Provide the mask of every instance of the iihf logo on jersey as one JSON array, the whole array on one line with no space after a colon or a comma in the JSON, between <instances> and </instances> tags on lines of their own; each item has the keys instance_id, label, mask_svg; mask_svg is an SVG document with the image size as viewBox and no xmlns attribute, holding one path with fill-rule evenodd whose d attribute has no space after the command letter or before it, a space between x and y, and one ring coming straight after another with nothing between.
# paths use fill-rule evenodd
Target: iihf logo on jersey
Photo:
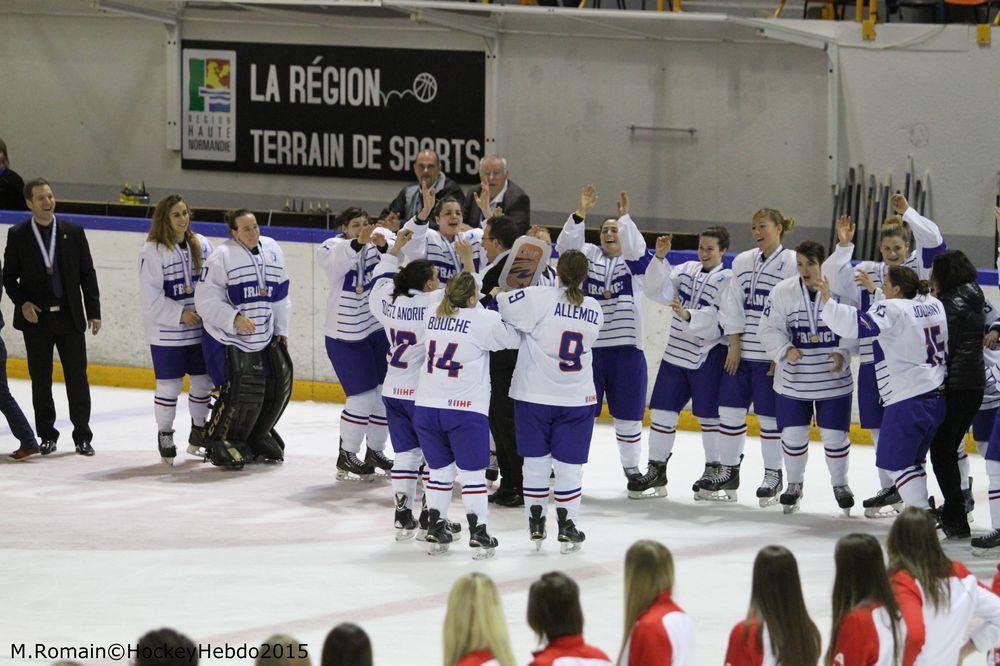
<instances>
[{"instance_id":1,"label":"iihf logo on jersey","mask_svg":"<svg viewBox=\"0 0 1000 666\"><path fill-rule=\"evenodd\" d=\"M447 403L449 407L468 408L472 407L472 401L468 400L463 400L449 399Z\"/></svg>"}]
</instances>

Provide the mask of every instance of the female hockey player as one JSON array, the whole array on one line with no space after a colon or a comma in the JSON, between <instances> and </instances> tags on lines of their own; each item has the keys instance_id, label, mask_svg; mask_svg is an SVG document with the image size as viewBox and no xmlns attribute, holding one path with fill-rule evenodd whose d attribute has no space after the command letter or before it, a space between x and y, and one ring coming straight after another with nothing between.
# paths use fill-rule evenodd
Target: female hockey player
<instances>
[{"instance_id":1,"label":"female hockey player","mask_svg":"<svg viewBox=\"0 0 1000 666\"><path fill-rule=\"evenodd\" d=\"M568 576L560 572L551 572L543 575L530 586L527 607L527 623L540 640L547 642L543 649L534 652L529 666L559 666L577 664L588 666L611 666L612 662L604 652L597 648L586 644L583 637L584 618L580 601L579 586Z\"/></svg>"},{"instance_id":2,"label":"female hockey player","mask_svg":"<svg viewBox=\"0 0 1000 666\"><path fill-rule=\"evenodd\" d=\"M444 666L515 666L516 662L513 655L499 591L496 585L487 575L480 573L471 573L458 578L453 585L449 595L443 630L443 640Z\"/></svg>"},{"instance_id":3,"label":"female hockey player","mask_svg":"<svg viewBox=\"0 0 1000 666\"><path fill-rule=\"evenodd\" d=\"M205 237L192 231L190 208L179 194L170 194L161 199L154 210L151 227L139 258L140 303L146 335L150 346L156 385L154 396L154 413L158 431L158 449L163 463L172 465L176 456L173 425L178 397L181 393L184 375L189 375L191 384L188 399L191 422L188 451L192 455L205 456L205 426L213 383L207 372L201 344L203 330L201 318L195 308L195 292L202 277L202 268L213 248Z\"/></svg>"},{"instance_id":4,"label":"female hockey player","mask_svg":"<svg viewBox=\"0 0 1000 666\"><path fill-rule=\"evenodd\" d=\"M452 197L446 197L438 202L434 189L422 189L422 210L414 217L407 221L403 228L411 230L414 236L407 244L403 252L404 262L423 259L430 261L437 269L439 279L443 285L463 270L461 262L454 245L456 241L461 240L472 245L476 269L483 263L484 253L482 248L483 228L468 228L463 225L462 202ZM437 224L437 229L429 228L429 220L433 217Z\"/></svg>"}]
</instances>

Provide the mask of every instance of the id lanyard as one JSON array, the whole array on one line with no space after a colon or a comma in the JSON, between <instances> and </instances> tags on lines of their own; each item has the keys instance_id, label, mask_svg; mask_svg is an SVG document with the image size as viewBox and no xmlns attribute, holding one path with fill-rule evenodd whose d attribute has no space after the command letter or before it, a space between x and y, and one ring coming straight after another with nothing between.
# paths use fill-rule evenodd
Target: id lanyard
<instances>
[{"instance_id":1,"label":"id lanyard","mask_svg":"<svg viewBox=\"0 0 1000 666\"><path fill-rule=\"evenodd\" d=\"M266 271L267 267L266 260L263 248L258 245L258 255L260 258L260 266L258 266L252 251L241 242L240 245L248 255L257 278L260 295L265 298L269 297L270 291L266 282Z\"/></svg>"},{"instance_id":2,"label":"id lanyard","mask_svg":"<svg viewBox=\"0 0 1000 666\"><path fill-rule=\"evenodd\" d=\"M811 301L804 283L800 278L800 287L807 316L810 333L810 341L815 344L820 342L820 337L818 332L818 328L820 303L819 292L815 293Z\"/></svg>"},{"instance_id":3,"label":"id lanyard","mask_svg":"<svg viewBox=\"0 0 1000 666\"><path fill-rule=\"evenodd\" d=\"M754 271L751 278L750 286L750 290L748 298L748 303L753 301L756 292L756 288L760 278L766 270L783 252L783 246L779 245L772 254L772 256L765 261L762 261L763 252L756 258Z\"/></svg>"},{"instance_id":4,"label":"id lanyard","mask_svg":"<svg viewBox=\"0 0 1000 666\"><path fill-rule=\"evenodd\" d=\"M57 230L54 217L51 226L51 233L48 250L46 249L41 235L39 231L37 222L33 218L32 223L32 227L36 241L41 252L46 269L46 273L51 276L54 272L55 253Z\"/></svg>"},{"instance_id":5,"label":"id lanyard","mask_svg":"<svg viewBox=\"0 0 1000 666\"><path fill-rule=\"evenodd\" d=\"M191 295L194 291L192 277L192 270L190 254L188 250L182 250L179 245L174 245L175 251L180 261L184 278L185 289L185 293Z\"/></svg>"}]
</instances>

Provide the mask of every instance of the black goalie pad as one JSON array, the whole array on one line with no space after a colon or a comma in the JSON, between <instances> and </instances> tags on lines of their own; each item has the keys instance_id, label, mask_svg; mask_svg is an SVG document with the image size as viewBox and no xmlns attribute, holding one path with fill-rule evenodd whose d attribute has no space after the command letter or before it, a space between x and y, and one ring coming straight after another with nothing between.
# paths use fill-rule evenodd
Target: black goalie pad
<instances>
[{"instance_id":1,"label":"black goalie pad","mask_svg":"<svg viewBox=\"0 0 1000 666\"><path fill-rule=\"evenodd\" d=\"M246 443L260 414L265 394L265 382L262 352L246 352L234 346L227 346L226 354L228 381L222 388L213 408L210 420L206 425L206 431L209 455L212 463L219 466L242 467L249 455Z\"/></svg>"},{"instance_id":2,"label":"black goalie pad","mask_svg":"<svg viewBox=\"0 0 1000 666\"><path fill-rule=\"evenodd\" d=\"M247 440L248 447L253 455L269 460L279 461L283 459L284 443L273 429L286 408L291 395L293 382L293 367L291 359L285 346L275 338L262 353L266 353L270 364L271 374L267 377L263 403L256 422Z\"/></svg>"}]
</instances>

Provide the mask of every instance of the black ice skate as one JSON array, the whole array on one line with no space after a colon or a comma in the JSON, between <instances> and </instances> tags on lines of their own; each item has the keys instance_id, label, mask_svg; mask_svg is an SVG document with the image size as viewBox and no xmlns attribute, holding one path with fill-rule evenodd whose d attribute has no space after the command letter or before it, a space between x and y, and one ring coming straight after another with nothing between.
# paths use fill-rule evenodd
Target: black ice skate
<instances>
[{"instance_id":1,"label":"black ice skate","mask_svg":"<svg viewBox=\"0 0 1000 666\"><path fill-rule=\"evenodd\" d=\"M972 554L977 557L987 557L1000 555L1000 529L997 529L985 535L971 539Z\"/></svg>"},{"instance_id":2,"label":"black ice skate","mask_svg":"<svg viewBox=\"0 0 1000 666\"><path fill-rule=\"evenodd\" d=\"M803 483L794 483L790 482L786 491L780 495L780 502L785 514L790 514L799 510L803 487Z\"/></svg>"},{"instance_id":3,"label":"black ice skate","mask_svg":"<svg viewBox=\"0 0 1000 666\"><path fill-rule=\"evenodd\" d=\"M395 540L399 542L413 539L419 526L417 521L413 517L412 510L406 507L407 496L402 493L395 493L395 500L396 506L395 513L394 526L396 530Z\"/></svg>"},{"instance_id":4,"label":"black ice skate","mask_svg":"<svg viewBox=\"0 0 1000 666\"><path fill-rule=\"evenodd\" d=\"M850 513L855 504L854 494L848 485L840 485L838 486L833 486L833 492L838 505L843 510L845 517L850 517Z\"/></svg>"},{"instance_id":5,"label":"black ice skate","mask_svg":"<svg viewBox=\"0 0 1000 666\"><path fill-rule=\"evenodd\" d=\"M429 545L427 553L430 555L437 555L447 552L449 546L453 540L452 535L448 528L448 521L440 517L440 512L431 508L428 513L428 528L426 536L426 540Z\"/></svg>"},{"instance_id":6,"label":"black ice skate","mask_svg":"<svg viewBox=\"0 0 1000 666\"><path fill-rule=\"evenodd\" d=\"M627 489L631 488L635 484L644 476L638 467L622 467L626 478Z\"/></svg>"},{"instance_id":7,"label":"black ice skate","mask_svg":"<svg viewBox=\"0 0 1000 666\"><path fill-rule=\"evenodd\" d=\"M740 462L734 466L721 464L711 478L704 482L699 488L699 498L705 500L727 502L736 502L740 479L739 473L742 456Z\"/></svg>"},{"instance_id":8,"label":"black ice skate","mask_svg":"<svg viewBox=\"0 0 1000 666\"><path fill-rule=\"evenodd\" d=\"M477 514L467 514L470 535L469 544L475 551L473 556L475 560L489 559L495 556L495 549L498 547L498 540L487 532L487 528L486 524L479 523Z\"/></svg>"},{"instance_id":9,"label":"black ice skate","mask_svg":"<svg viewBox=\"0 0 1000 666\"><path fill-rule=\"evenodd\" d=\"M547 536L546 527L546 518L543 513L544 509L541 505L532 505L529 510L529 514L528 523L530 538L536 547L536 551L540 551Z\"/></svg>"},{"instance_id":10,"label":"black ice skate","mask_svg":"<svg viewBox=\"0 0 1000 666\"><path fill-rule=\"evenodd\" d=\"M418 521L418 530L415 537L417 541L427 541L426 537L428 532L429 520L429 512L426 503L425 495L422 499L422 506ZM452 534L452 540L457 541L461 540L461 528L460 524L456 522L446 521L448 527L448 531Z\"/></svg>"},{"instance_id":11,"label":"black ice skate","mask_svg":"<svg viewBox=\"0 0 1000 666\"><path fill-rule=\"evenodd\" d=\"M492 488L493 483L497 481L499 477L498 462L495 452L491 451L490 453L488 465L486 471L486 478L488 483L488 487Z\"/></svg>"},{"instance_id":12,"label":"black ice skate","mask_svg":"<svg viewBox=\"0 0 1000 666\"><path fill-rule=\"evenodd\" d=\"M972 485L973 481L972 477L969 477L969 488L962 491L964 504L964 510L967 516L968 522L973 522L973 514L975 503L972 492Z\"/></svg>"},{"instance_id":13,"label":"black ice skate","mask_svg":"<svg viewBox=\"0 0 1000 666\"><path fill-rule=\"evenodd\" d=\"M895 486L894 485L887 488L883 488L873 497L863 500L864 515L868 518L890 517L898 514L902 511L904 504Z\"/></svg>"},{"instance_id":14,"label":"black ice skate","mask_svg":"<svg viewBox=\"0 0 1000 666\"><path fill-rule=\"evenodd\" d=\"M197 426L192 423L188 441L187 453L194 456L202 458L203 461L208 459L205 428L204 426Z\"/></svg>"},{"instance_id":15,"label":"black ice skate","mask_svg":"<svg viewBox=\"0 0 1000 666\"><path fill-rule=\"evenodd\" d=\"M650 460L647 472L636 480L630 480L627 486L629 498L634 499L654 498L667 496L667 485L666 466L670 456L663 462Z\"/></svg>"},{"instance_id":16,"label":"black ice skate","mask_svg":"<svg viewBox=\"0 0 1000 666\"><path fill-rule=\"evenodd\" d=\"M374 481L375 470L372 465L362 461L353 453L340 448L338 459L336 465L337 469L336 476L336 480L359 480L369 482Z\"/></svg>"},{"instance_id":17,"label":"black ice skate","mask_svg":"<svg viewBox=\"0 0 1000 666\"><path fill-rule=\"evenodd\" d=\"M756 495L758 499L760 507L768 507L778 502L780 493L784 487L783 480L783 472L779 469L765 469L765 474L760 486L756 489Z\"/></svg>"},{"instance_id":18,"label":"black ice skate","mask_svg":"<svg viewBox=\"0 0 1000 666\"><path fill-rule=\"evenodd\" d=\"M176 457L176 448L173 439L174 430L168 431L158 431L158 448L161 460L164 464L172 466Z\"/></svg>"},{"instance_id":19,"label":"black ice skate","mask_svg":"<svg viewBox=\"0 0 1000 666\"><path fill-rule=\"evenodd\" d=\"M721 464L718 462L706 462L703 473L693 484L692 489L696 502L705 499L699 496L699 491L703 483L709 481L713 475L717 472Z\"/></svg>"},{"instance_id":20,"label":"black ice skate","mask_svg":"<svg viewBox=\"0 0 1000 666\"><path fill-rule=\"evenodd\" d=\"M585 539L585 534L577 529L573 520L568 518L568 511L564 508L557 508L558 534L558 540L560 544L560 553L565 554L575 552L580 550Z\"/></svg>"},{"instance_id":21,"label":"black ice skate","mask_svg":"<svg viewBox=\"0 0 1000 666\"><path fill-rule=\"evenodd\" d=\"M374 468L374 471L377 476L387 478L389 477L393 466L393 460L384 455L383 451L377 451L369 448L366 453L365 463Z\"/></svg>"}]
</instances>

